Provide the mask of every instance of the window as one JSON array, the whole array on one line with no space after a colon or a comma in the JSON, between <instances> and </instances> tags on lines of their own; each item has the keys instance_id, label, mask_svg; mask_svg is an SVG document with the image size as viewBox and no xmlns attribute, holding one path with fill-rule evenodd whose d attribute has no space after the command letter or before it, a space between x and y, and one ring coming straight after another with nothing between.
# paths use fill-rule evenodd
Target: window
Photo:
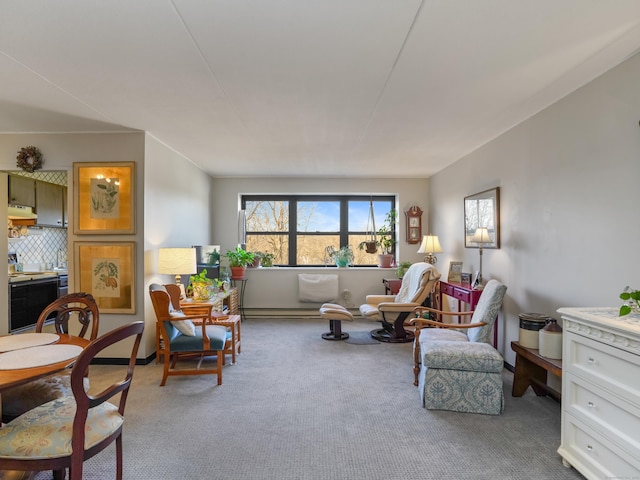
<instances>
[{"instance_id":1,"label":"window","mask_svg":"<svg viewBox=\"0 0 640 480\"><path fill-rule=\"evenodd\" d=\"M374 266L378 264L377 254L368 254L357 247L366 237L366 233L373 228L369 224L369 203L372 198L374 205L376 231L382 226L388 213L395 208L395 196L375 196L333 195L329 196L281 195L246 195L242 197L241 203L246 215L246 247L248 251L271 253L275 256L274 265L303 266L323 266L332 263L327 254L327 247L331 246L337 250L342 246L351 245L355 256L354 265L363 265ZM392 232L395 239L395 224Z\"/></svg>"}]
</instances>

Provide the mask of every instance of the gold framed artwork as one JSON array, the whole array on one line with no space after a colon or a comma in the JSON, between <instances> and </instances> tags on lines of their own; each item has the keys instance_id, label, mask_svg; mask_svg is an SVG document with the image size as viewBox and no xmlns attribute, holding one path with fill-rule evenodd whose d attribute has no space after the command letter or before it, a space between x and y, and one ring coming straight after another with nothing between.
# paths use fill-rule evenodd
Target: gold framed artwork
<instances>
[{"instance_id":1,"label":"gold framed artwork","mask_svg":"<svg viewBox=\"0 0 640 480\"><path fill-rule=\"evenodd\" d=\"M96 301L101 313L114 313L135 314L135 290L134 286L135 258L135 242L76 242L74 246L76 282L79 291L91 293Z\"/></svg>"},{"instance_id":2,"label":"gold framed artwork","mask_svg":"<svg viewBox=\"0 0 640 480\"><path fill-rule=\"evenodd\" d=\"M73 163L74 207L74 234L135 234L134 204L135 162L114 162L112 163Z\"/></svg>"}]
</instances>

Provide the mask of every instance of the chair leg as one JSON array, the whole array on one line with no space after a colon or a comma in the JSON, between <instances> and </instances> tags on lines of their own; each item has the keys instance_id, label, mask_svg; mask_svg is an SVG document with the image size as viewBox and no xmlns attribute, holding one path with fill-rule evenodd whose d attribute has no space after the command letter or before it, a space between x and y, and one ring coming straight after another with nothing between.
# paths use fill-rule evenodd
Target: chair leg
<instances>
[{"instance_id":1,"label":"chair leg","mask_svg":"<svg viewBox=\"0 0 640 480\"><path fill-rule=\"evenodd\" d=\"M116 480L122 480L123 476L123 466L122 443L122 431L116 439L116 469L117 467L116 476Z\"/></svg>"},{"instance_id":2,"label":"chair leg","mask_svg":"<svg viewBox=\"0 0 640 480\"><path fill-rule=\"evenodd\" d=\"M54 470L53 473L53 479L56 480L65 480L66 476L66 469L61 469L63 470Z\"/></svg>"},{"instance_id":3,"label":"chair leg","mask_svg":"<svg viewBox=\"0 0 640 480\"><path fill-rule=\"evenodd\" d=\"M349 334L341 332L341 320L330 320L330 331L322 334L322 338L326 340L344 340L349 338Z\"/></svg>"},{"instance_id":4,"label":"chair leg","mask_svg":"<svg viewBox=\"0 0 640 480\"><path fill-rule=\"evenodd\" d=\"M217 365L217 385L221 385L222 383L222 360L224 356L224 353L218 349L217 354L217 361L216 359Z\"/></svg>"}]
</instances>

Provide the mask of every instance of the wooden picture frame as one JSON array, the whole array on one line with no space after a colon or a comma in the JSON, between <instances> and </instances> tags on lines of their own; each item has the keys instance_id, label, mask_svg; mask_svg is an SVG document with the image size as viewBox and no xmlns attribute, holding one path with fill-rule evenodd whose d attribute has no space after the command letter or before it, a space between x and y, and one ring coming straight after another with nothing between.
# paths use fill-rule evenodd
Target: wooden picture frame
<instances>
[{"instance_id":1,"label":"wooden picture frame","mask_svg":"<svg viewBox=\"0 0 640 480\"><path fill-rule=\"evenodd\" d=\"M96 301L101 313L112 313L135 314L135 242L74 242L75 280L78 290L92 294Z\"/></svg>"},{"instance_id":2,"label":"wooden picture frame","mask_svg":"<svg viewBox=\"0 0 640 480\"><path fill-rule=\"evenodd\" d=\"M479 245L471 240L477 228L482 227L486 228L493 243L483 243L483 248L489 248L496 249L500 248L500 228L499 205L499 186L464 198L464 220L465 248L479 248Z\"/></svg>"},{"instance_id":3,"label":"wooden picture frame","mask_svg":"<svg viewBox=\"0 0 640 480\"><path fill-rule=\"evenodd\" d=\"M135 162L91 163L81 163L73 162L74 209L74 234L135 234L135 211L134 204Z\"/></svg>"}]
</instances>

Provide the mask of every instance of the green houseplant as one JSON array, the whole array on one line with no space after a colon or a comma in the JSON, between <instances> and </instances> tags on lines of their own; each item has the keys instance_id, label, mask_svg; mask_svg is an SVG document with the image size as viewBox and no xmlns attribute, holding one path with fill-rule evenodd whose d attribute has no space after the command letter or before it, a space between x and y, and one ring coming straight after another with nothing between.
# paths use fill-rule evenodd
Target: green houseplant
<instances>
[{"instance_id":1,"label":"green houseplant","mask_svg":"<svg viewBox=\"0 0 640 480\"><path fill-rule=\"evenodd\" d=\"M619 297L626 302L620 307L619 316L624 316L633 313L640 313L640 290L632 290L627 286L624 290Z\"/></svg>"},{"instance_id":2,"label":"green houseplant","mask_svg":"<svg viewBox=\"0 0 640 480\"><path fill-rule=\"evenodd\" d=\"M392 259L392 254L393 248L396 242L395 239L394 230L397 214L396 210L392 209L386 214L384 222L377 231L375 235L375 243L372 236L358 245L359 250L366 250L367 253L376 253L378 246L381 250L381 254L379 255L381 266L389 267Z\"/></svg>"},{"instance_id":3,"label":"green houseplant","mask_svg":"<svg viewBox=\"0 0 640 480\"><path fill-rule=\"evenodd\" d=\"M214 280L207 277L207 270L205 268L199 273L189 276L189 287L191 291L192 297L195 301L206 301L210 298L214 284Z\"/></svg>"},{"instance_id":4,"label":"green houseplant","mask_svg":"<svg viewBox=\"0 0 640 480\"><path fill-rule=\"evenodd\" d=\"M236 280L243 279L244 277L247 266L253 263L254 257L254 253L245 250L238 246L237 249L229 250L223 255L228 259L231 272L231 278Z\"/></svg>"},{"instance_id":5,"label":"green houseplant","mask_svg":"<svg viewBox=\"0 0 640 480\"><path fill-rule=\"evenodd\" d=\"M263 251L261 258L260 263L262 267L272 267L275 259L275 254L271 253L264 253Z\"/></svg>"},{"instance_id":6,"label":"green houseplant","mask_svg":"<svg viewBox=\"0 0 640 480\"><path fill-rule=\"evenodd\" d=\"M347 245L342 247L338 250L335 250L332 245L326 249L331 259L335 262L337 267L342 267L340 268L348 267L354 260L354 255L351 247Z\"/></svg>"}]
</instances>

